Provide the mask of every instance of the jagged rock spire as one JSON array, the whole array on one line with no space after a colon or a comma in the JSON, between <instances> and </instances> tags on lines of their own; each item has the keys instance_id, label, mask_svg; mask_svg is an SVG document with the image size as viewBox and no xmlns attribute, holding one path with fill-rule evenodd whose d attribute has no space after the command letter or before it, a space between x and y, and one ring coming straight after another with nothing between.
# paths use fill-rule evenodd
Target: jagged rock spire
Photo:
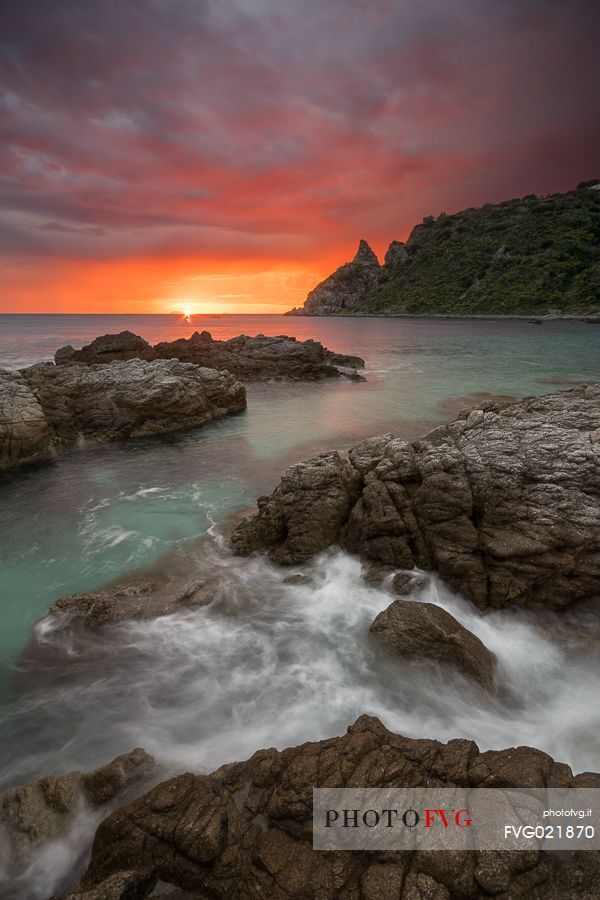
<instances>
[{"instance_id":1,"label":"jagged rock spire","mask_svg":"<svg viewBox=\"0 0 600 900\"><path fill-rule=\"evenodd\" d=\"M315 287L308 295L303 308L303 315L328 315L335 314L343 310L349 310L360 304L381 278L382 270L377 257L366 241L362 239L359 243L358 250L353 260L344 264Z\"/></svg>"},{"instance_id":2,"label":"jagged rock spire","mask_svg":"<svg viewBox=\"0 0 600 900\"><path fill-rule=\"evenodd\" d=\"M352 262L362 265L373 266L379 267L379 262L377 256L371 248L366 240L362 239L359 242L358 250Z\"/></svg>"},{"instance_id":3,"label":"jagged rock spire","mask_svg":"<svg viewBox=\"0 0 600 900\"><path fill-rule=\"evenodd\" d=\"M390 244L388 249L385 255L384 264L387 269L394 270L409 256L404 243L396 240L393 240Z\"/></svg>"}]
</instances>

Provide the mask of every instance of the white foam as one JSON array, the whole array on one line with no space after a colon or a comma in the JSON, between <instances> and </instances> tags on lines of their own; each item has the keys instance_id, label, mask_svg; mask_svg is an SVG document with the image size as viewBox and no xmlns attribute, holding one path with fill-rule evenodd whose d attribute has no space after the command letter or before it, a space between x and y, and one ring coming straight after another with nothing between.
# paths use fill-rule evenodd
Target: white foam
<instances>
[{"instance_id":1,"label":"white foam","mask_svg":"<svg viewBox=\"0 0 600 900\"><path fill-rule=\"evenodd\" d=\"M44 625L37 630L40 643L68 661L69 677L55 684L43 682L15 704L11 726L18 730L30 721L38 722L39 738L28 754L14 759L4 777L14 783L27 773L53 771L59 757L62 769L91 768L139 745L175 770L209 771L227 761L246 758L260 747L284 747L340 734L363 712L378 716L389 729L410 737L448 740L458 737L474 739L483 750L524 744L538 747L578 770L600 770L600 667L596 656L562 643L522 612L504 609L484 616L433 578L413 600L438 603L481 638L498 657L502 692L494 698L458 673L417 662L402 662L385 652L369 633L370 622L395 598L387 586L375 587L365 582L360 561L340 551L330 551L304 566L282 570L261 557L247 560L231 557L218 541L203 543L201 558L210 573L218 573L211 605L145 621L130 621L99 631L73 634Z\"/></svg>"}]
</instances>

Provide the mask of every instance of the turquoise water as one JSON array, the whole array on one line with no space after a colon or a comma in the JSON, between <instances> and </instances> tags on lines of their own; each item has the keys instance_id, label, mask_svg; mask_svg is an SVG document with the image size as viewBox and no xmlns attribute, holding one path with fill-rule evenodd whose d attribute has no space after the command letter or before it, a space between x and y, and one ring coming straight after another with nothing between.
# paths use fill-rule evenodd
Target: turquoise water
<instances>
[{"instance_id":1,"label":"turquoise water","mask_svg":"<svg viewBox=\"0 0 600 900\"><path fill-rule=\"evenodd\" d=\"M356 320L286 318L278 316L197 317L191 325L173 316L0 316L0 366L12 368L52 357L54 349L68 342L78 347L99 334L129 328L151 341L189 335L195 328L211 330L216 338L242 333L285 333L318 339L335 350L364 356L368 383L274 384L248 386L248 411L183 436L68 451L54 462L0 482L0 660L6 673L29 638L32 625L56 598L70 593L98 588L203 534L232 511L253 504L257 495L273 488L285 466L320 450L346 447L365 436L391 430L412 439L484 394L520 397L569 386L569 382L600 379L600 329L577 322L549 323L540 327L517 321L376 319Z\"/></svg>"},{"instance_id":2,"label":"turquoise water","mask_svg":"<svg viewBox=\"0 0 600 900\"><path fill-rule=\"evenodd\" d=\"M292 333L365 358L367 382L249 385L247 411L184 435L80 448L64 453L51 463L0 479L0 789L46 773L93 768L136 746L143 746L170 771L210 771L224 762L247 757L260 747L287 746L339 734L362 713L378 716L391 730L413 737L474 739L482 749L535 745L578 770L600 771L600 670L598 666L599 614L592 608L557 614L502 610L483 616L432 578L414 599L443 605L496 653L503 690L494 698L453 672L389 658L369 641L369 623L395 598L388 586L374 587L364 580L360 561L334 549L291 571L304 579L289 581L289 572L263 558L233 558L219 532L229 514L252 505L258 495L273 489L286 465L328 448L345 449L363 437L390 430L411 439L484 397L537 394L600 378L599 328L574 322L535 326L519 321L285 319L277 316L200 318L192 326L173 317L0 316L0 364L12 368L52 357L55 347L68 342L78 346L102 333L130 328L152 341L189 334L195 325L223 338L243 332ZM142 574L147 579L159 572L172 584L207 578L210 604L154 619L128 621L96 630L78 629L45 614L55 598ZM84 815L76 820L69 838L45 847L18 884L0 875L1 896L40 900L72 883L75 861L89 850L95 822Z\"/></svg>"}]
</instances>

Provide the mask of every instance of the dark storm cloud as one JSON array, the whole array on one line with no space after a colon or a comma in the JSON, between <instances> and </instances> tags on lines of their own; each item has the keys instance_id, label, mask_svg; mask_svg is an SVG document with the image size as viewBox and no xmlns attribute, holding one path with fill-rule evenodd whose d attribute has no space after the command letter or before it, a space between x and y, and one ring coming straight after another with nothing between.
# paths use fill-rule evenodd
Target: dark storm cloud
<instances>
[{"instance_id":1,"label":"dark storm cloud","mask_svg":"<svg viewBox=\"0 0 600 900\"><path fill-rule=\"evenodd\" d=\"M268 253L270 235L279 253L304 253L363 234L386 239L402 234L421 215L521 193L565 188L597 173L600 145L595 113L600 69L596 48L598 4L579 0L568 3L528 0L407 0L400 2L345 0L55 0L23 0L4 9L0 55L1 101L0 199L2 248L7 255L102 256L153 253L175 254L222 247L224 253Z\"/></svg>"}]
</instances>

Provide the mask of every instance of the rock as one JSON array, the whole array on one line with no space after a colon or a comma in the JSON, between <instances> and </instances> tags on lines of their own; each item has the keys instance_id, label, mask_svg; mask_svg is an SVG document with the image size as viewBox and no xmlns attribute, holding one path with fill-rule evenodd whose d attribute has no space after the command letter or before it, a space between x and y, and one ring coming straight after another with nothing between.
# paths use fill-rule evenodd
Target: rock
<instances>
[{"instance_id":1,"label":"rock","mask_svg":"<svg viewBox=\"0 0 600 900\"><path fill-rule=\"evenodd\" d=\"M151 582L112 591L108 590L66 596L55 601L50 607L49 615L56 618L61 626L77 621L88 627L99 626L133 618L144 618L159 615L154 600L155 585Z\"/></svg>"},{"instance_id":2,"label":"rock","mask_svg":"<svg viewBox=\"0 0 600 900\"><path fill-rule=\"evenodd\" d=\"M431 740L412 740L389 732L378 720L364 715L343 736L284 750L260 750L247 761L225 765L210 775L183 774L159 785L145 796L107 816L96 832L90 864L74 900L95 900L126 896L107 891L112 879L154 877L181 890L184 897L245 898L268 900L317 897L416 900L425 898L482 897L482 884L506 899L521 896L537 900L591 899L600 878L599 854L518 851L504 854L459 851L384 853L314 852L312 848L312 793L314 787L403 787L578 786L581 778L540 751L525 747L481 753L471 740L453 740L446 744ZM600 775L587 775L591 783L600 786ZM132 897L150 896L150 888Z\"/></svg>"},{"instance_id":3,"label":"rock","mask_svg":"<svg viewBox=\"0 0 600 900\"><path fill-rule=\"evenodd\" d=\"M288 585L307 585L314 586L315 582L310 576L301 573L297 573L288 576L282 579L282 583Z\"/></svg>"},{"instance_id":4,"label":"rock","mask_svg":"<svg viewBox=\"0 0 600 900\"><path fill-rule=\"evenodd\" d=\"M488 691L493 692L495 688L496 657L479 639L442 608L432 603L403 600L396 600L376 617L369 629L385 647L401 658L431 661L437 665L450 666L476 681Z\"/></svg>"},{"instance_id":5,"label":"rock","mask_svg":"<svg viewBox=\"0 0 600 900\"><path fill-rule=\"evenodd\" d=\"M357 445L349 450L348 455L350 463L360 474L364 478L377 466L389 442L395 438L391 432L386 434L365 439Z\"/></svg>"},{"instance_id":6,"label":"rock","mask_svg":"<svg viewBox=\"0 0 600 900\"><path fill-rule=\"evenodd\" d=\"M359 242L359 246L356 254L353 260L353 264L369 267L379 267L379 262L377 257L373 250L370 247L366 240L362 239Z\"/></svg>"},{"instance_id":7,"label":"rock","mask_svg":"<svg viewBox=\"0 0 600 900\"><path fill-rule=\"evenodd\" d=\"M185 583L180 587L171 583L149 582L67 596L57 600L50 606L49 615L53 620L52 628L70 628L75 624L88 628L93 628L132 619L148 619L170 614L180 609L207 605L214 599L215 577ZM42 622L49 625L49 620L45 617Z\"/></svg>"},{"instance_id":8,"label":"rock","mask_svg":"<svg viewBox=\"0 0 600 900\"><path fill-rule=\"evenodd\" d=\"M117 334L107 334L97 338L80 350L76 350L70 345L59 349L55 355L55 365L70 365L78 363L93 364L127 360L135 358L150 360L157 358L151 345L142 338L129 331L124 331Z\"/></svg>"},{"instance_id":9,"label":"rock","mask_svg":"<svg viewBox=\"0 0 600 900\"><path fill-rule=\"evenodd\" d=\"M65 900L138 900L150 896L154 899L170 897L170 900L194 900L192 895L184 895L178 891L173 894L155 893L156 877L152 872L140 872L133 870L120 872L104 881L97 888L93 888L88 891L70 893L62 898Z\"/></svg>"},{"instance_id":10,"label":"rock","mask_svg":"<svg viewBox=\"0 0 600 900\"><path fill-rule=\"evenodd\" d=\"M325 454L322 465L333 480L343 471L351 510L340 492L332 527L322 530L320 504L312 505L314 460L291 467L271 496L260 501L258 514L238 526L231 539L236 552L268 551L273 559L292 563L306 560L330 540L370 561L398 569L436 570L447 584L482 608L534 604L557 608L600 597L600 384L584 386L504 405L487 402L411 444L389 435L364 441L350 451L348 463Z\"/></svg>"},{"instance_id":11,"label":"rock","mask_svg":"<svg viewBox=\"0 0 600 900\"><path fill-rule=\"evenodd\" d=\"M66 367L40 364L22 372L36 395L50 424L54 438L63 443L73 442L79 434L94 440L109 440L176 432L199 426L215 418L244 409L246 405L245 389L231 374L169 360L143 361L136 359L125 362L116 362L109 365L77 366Z\"/></svg>"},{"instance_id":12,"label":"rock","mask_svg":"<svg viewBox=\"0 0 600 900\"><path fill-rule=\"evenodd\" d=\"M314 288L308 295L303 307L290 310L285 315L329 315L357 311L372 291L398 274L401 267L408 257L408 252L404 243L395 240L391 242L386 253L384 265L380 266L377 257L365 240L360 240L358 250L353 260L343 265Z\"/></svg>"},{"instance_id":13,"label":"rock","mask_svg":"<svg viewBox=\"0 0 600 900\"><path fill-rule=\"evenodd\" d=\"M216 418L243 410L246 405L245 388L233 375L172 360L143 361L134 359L107 365L55 365L46 363L35 365L18 373L0 373L0 467L7 468L52 455L55 448L75 443L81 436L95 442L176 432L200 426Z\"/></svg>"},{"instance_id":14,"label":"rock","mask_svg":"<svg viewBox=\"0 0 600 900\"><path fill-rule=\"evenodd\" d=\"M336 353L332 351L327 351L327 362L341 369L347 374L352 372L353 369L364 368L365 364L363 359L357 356L348 355Z\"/></svg>"},{"instance_id":15,"label":"rock","mask_svg":"<svg viewBox=\"0 0 600 900\"><path fill-rule=\"evenodd\" d=\"M253 338L243 335L224 341L214 340L208 331L194 332L190 338L158 343L153 347L136 334L126 331L119 334L100 337L79 351L69 347L62 348L54 355L57 366L73 365L77 363L94 364L129 359L136 357L148 360L161 359L175 359L205 367L228 371L244 381L260 381L269 379L304 380L317 380L344 376L356 380L364 380L355 369L364 368L365 362L359 357L331 352L320 343L312 340L298 341L295 337L258 335Z\"/></svg>"},{"instance_id":16,"label":"rock","mask_svg":"<svg viewBox=\"0 0 600 900\"><path fill-rule=\"evenodd\" d=\"M360 381L360 377L354 367L364 367L364 361L357 357L348 357L330 352L318 342L310 340L300 341L286 335L273 337L260 334L254 337L242 335L226 341L214 341L208 332L196 333L188 340L182 339L174 342L156 345L155 351L162 357L176 356L203 365L209 365L226 369L245 381L280 380L318 380L326 378L339 377L344 374ZM345 367L348 371L342 372L339 367Z\"/></svg>"},{"instance_id":17,"label":"rock","mask_svg":"<svg viewBox=\"0 0 600 900\"><path fill-rule=\"evenodd\" d=\"M272 560L282 564L293 564L304 561L337 540L341 527L348 516L358 493L359 478L352 466L342 461L338 452L332 452L315 457L304 464L291 466L282 477L280 484L269 498L259 498L257 514L241 522L232 535L232 545L238 554L247 555L256 550L268 549Z\"/></svg>"},{"instance_id":18,"label":"rock","mask_svg":"<svg viewBox=\"0 0 600 900\"><path fill-rule=\"evenodd\" d=\"M428 581L427 577L420 574L408 572L402 572L397 574L393 577L392 584L392 590L397 594L401 596L408 596L423 589L427 585Z\"/></svg>"},{"instance_id":19,"label":"rock","mask_svg":"<svg viewBox=\"0 0 600 900\"><path fill-rule=\"evenodd\" d=\"M175 598L176 602L182 604L190 602L194 605L206 605L207 600L206 593L204 590L205 586L201 581L196 580L186 584L176 593Z\"/></svg>"},{"instance_id":20,"label":"rock","mask_svg":"<svg viewBox=\"0 0 600 900\"><path fill-rule=\"evenodd\" d=\"M19 372L0 371L0 469L9 468L20 463L32 462L48 456L51 451L51 439L49 426L42 409L35 395L25 379Z\"/></svg>"},{"instance_id":21,"label":"rock","mask_svg":"<svg viewBox=\"0 0 600 900\"><path fill-rule=\"evenodd\" d=\"M319 284L308 295L302 312L306 315L328 315L350 310L362 302L379 281L381 270L378 259L365 240L361 240L356 255L352 261L343 265Z\"/></svg>"},{"instance_id":22,"label":"rock","mask_svg":"<svg viewBox=\"0 0 600 900\"><path fill-rule=\"evenodd\" d=\"M408 258L408 252L404 243L396 240L392 240L385 255L384 266L386 270L386 274L390 277L396 273Z\"/></svg>"},{"instance_id":23,"label":"rock","mask_svg":"<svg viewBox=\"0 0 600 900\"><path fill-rule=\"evenodd\" d=\"M600 277L598 233L600 226L600 191L597 185L543 197L527 196L454 213L425 216L413 229L405 242L392 241L385 255L384 265L380 267L366 242L362 241L355 259L341 267L310 291L302 308L289 311L291 315L377 315L440 315L459 316L504 315L592 317L600 312ZM560 246L560 259L548 248ZM557 271L568 272L569 278L557 278ZM544 241L540 243L540 222L543 222ZM582 253L582 225L587 229Z\"/></svg>"},{"instance_id":24,"label":"rock","mask_svg":"<svg viewBox=\"0 0 600 900\"><path fill-rule=\"evenodd\" d=\"M77 771L64 775L43 777L11 789L0 796L0 833L2 837L1 854L6 874L13 878L28 866L42 842L63 836L74 825L79 814L85 809L105 814L119 801L123 802L130 798L132 790L147 785L157 770L154 760L143 750L139 748L116 758L110 763L90 773Z\"/></svg>"},{"instance_id":25,"label":"rock","mask_svg":"<svg viewBox=\"0 0 600 900\"><path fill-rule=\"evenodd\" d=\"M393 577L393 568L373 561L363 568L362 573L362 579L366 584L380 588L385 588Z\"/></svg>"}]
</instances>

